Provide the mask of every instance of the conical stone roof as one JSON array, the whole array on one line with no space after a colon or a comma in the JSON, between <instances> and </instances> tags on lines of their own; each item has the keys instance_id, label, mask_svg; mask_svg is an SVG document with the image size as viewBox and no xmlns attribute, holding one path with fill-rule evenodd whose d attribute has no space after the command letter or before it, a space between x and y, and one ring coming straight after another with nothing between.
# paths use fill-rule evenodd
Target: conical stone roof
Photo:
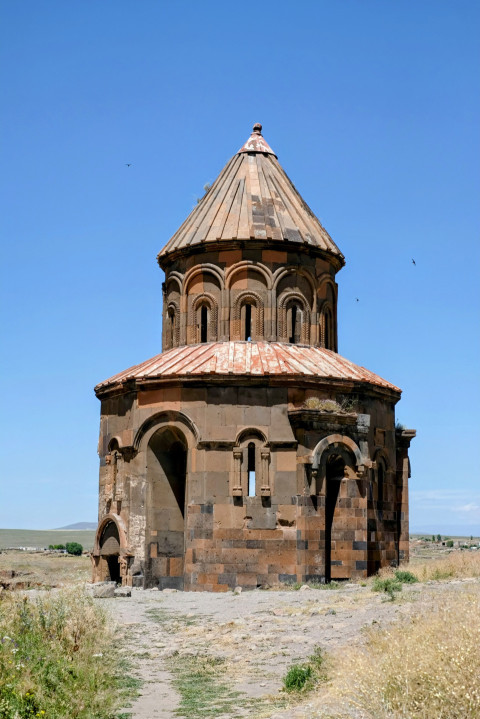
<instances>
[{"instance_id":1,"label":"conical stone roof","mask_svg":"<svg viewBox=\"0 0 480 719\"><path fill-rule=\"evenodd\" d=\"M344 257L323 226L302 198L282 168L275 154L261 134L262 125L256 124L249 139L227 164L206 194L158 255L158 262L162 267L170 255L197 245L216 244L223 242L255 240L259 241L288 243L315 248L328 254L339 268L344 265Z\"/></svg>"}]
</instances>

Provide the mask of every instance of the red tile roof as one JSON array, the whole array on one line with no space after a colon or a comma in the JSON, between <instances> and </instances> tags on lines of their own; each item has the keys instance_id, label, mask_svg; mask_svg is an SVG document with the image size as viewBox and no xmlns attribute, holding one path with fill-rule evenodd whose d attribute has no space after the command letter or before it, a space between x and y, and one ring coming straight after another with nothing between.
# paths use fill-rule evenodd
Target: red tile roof
<instances>
[{"instance_id":1,"label":"red tile roof","mask_svg":"<svg viewBox=\"0 0 480 719\"><path fill-rule=\"evenodd\" d=\"M187 377L239 376L250 377L273 376L332 379L366 382L381 387L400 392L399 388L366 369L353 363L332 351L316 347L275 342L228 342L215 342L177 347L130 368L98 384L94 389L98 393L107 388L132 380L145 380Z\"/></svg>"}]
</instances>

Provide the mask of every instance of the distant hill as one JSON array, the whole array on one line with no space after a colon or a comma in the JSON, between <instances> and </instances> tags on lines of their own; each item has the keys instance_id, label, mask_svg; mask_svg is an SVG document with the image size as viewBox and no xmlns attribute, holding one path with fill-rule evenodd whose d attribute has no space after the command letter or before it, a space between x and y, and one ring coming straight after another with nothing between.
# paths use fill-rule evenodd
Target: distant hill
<instances>
[{"instance_id":1,"label":"distant hill","mask_svg":"<svg viewBox=\"0 0 480 719\"><path fill-rule=\"evenodd\" d=\"M98 527L96 522L76 522L78 523L71 524L63 527L57 528L59 530L94 530Z\"/></svg>"}]
</instances>

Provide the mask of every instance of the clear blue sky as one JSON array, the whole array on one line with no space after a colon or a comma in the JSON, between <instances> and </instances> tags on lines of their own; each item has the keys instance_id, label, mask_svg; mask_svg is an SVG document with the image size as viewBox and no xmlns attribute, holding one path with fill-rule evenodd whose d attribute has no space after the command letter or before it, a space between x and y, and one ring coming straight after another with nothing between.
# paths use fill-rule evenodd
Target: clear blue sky
<instances>
[{"instance_id":1,"label":"clear blue sky","mask_svg":"<svg viewBox=\"0 0 480 719\"><path fill-rule=\"evenodd\" d=\"M0 5L2 160L2 353L3 389L0 527L46 528L97 518L99 403L92 391L97 382L161 351L161 273L154 258L214 178L259 122L284 168L346 256L347 265L339 274L339 353L389 379L405 391L396 413L401 422L419 432L411 447L411 529L424 531L480 533L479 416L480 47L480 4L475 0L346 0L244 3L144 0L3 0Z\"/></svg>"}]
</instances>

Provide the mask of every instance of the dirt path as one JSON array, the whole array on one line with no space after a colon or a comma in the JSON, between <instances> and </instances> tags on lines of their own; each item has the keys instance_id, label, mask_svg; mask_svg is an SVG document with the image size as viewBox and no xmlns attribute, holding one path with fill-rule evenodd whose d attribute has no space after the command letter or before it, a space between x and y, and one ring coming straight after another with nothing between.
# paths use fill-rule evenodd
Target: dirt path
<instances>
[{"instance_id":1,"label":"dirt path","mask_svg":"<svg viewBox=\"0 0 480 719\"><path fill-rule=\"evenodd\" d=\"M280 692L283 678L291 664L306 660L317 647L332 655L343 647L363 640L364 628L376 623L384 625L401 615L410 613L419 602L428 601L428 596L437 593L442 585L414 585L404 589L401 600L391 603L368 587L353 585L338 590L260 591L221 594L144 591L135 589L130 599L100 600L108 604L125 636L127 654L134 662L136 675L143 681L140 695L130 709L133 719L169 719L176 716L195 717L262 717L310 719L317 715L308 701L297 707L285 707L285 694ZM193 686L193 706L182 701L186 686L199 672L198 656L202 658L202 669L208 668L203 680ZM210 687L225 699L216 704L202 703L201 694ZM177 691L179 681L183 686L182 692ZM241 693L229 697L228 692Z\"/></svg>"}]
</instances>

